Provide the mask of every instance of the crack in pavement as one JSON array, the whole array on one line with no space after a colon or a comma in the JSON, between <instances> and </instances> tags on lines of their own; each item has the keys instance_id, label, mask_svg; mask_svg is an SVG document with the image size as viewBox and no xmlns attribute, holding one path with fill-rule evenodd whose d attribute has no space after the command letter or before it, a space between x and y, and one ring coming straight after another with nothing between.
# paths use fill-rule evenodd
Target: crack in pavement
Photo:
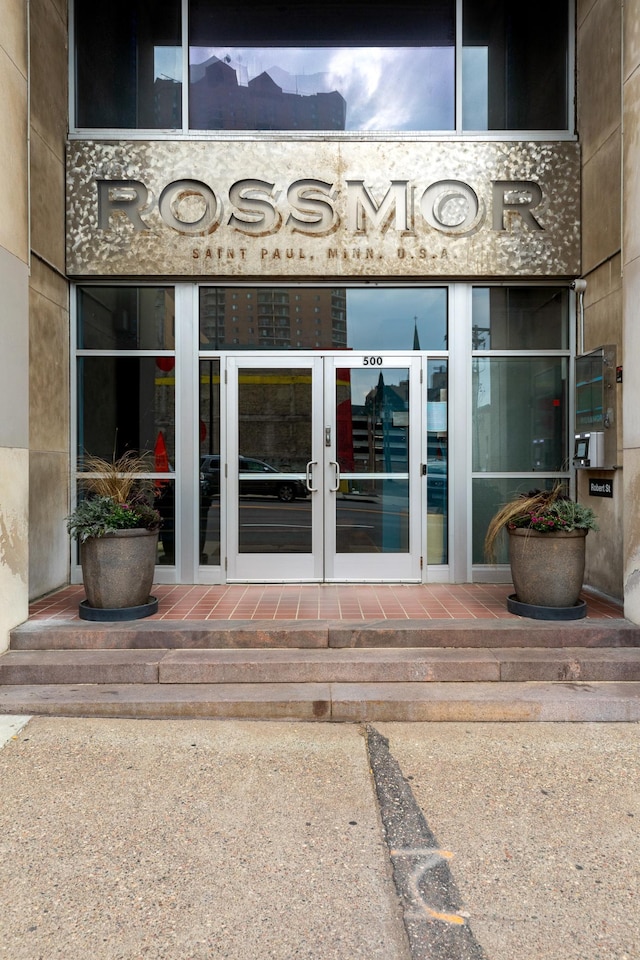
<instances>
[{"instance_id":1,"label":"crack in pavement","mask_svg":"<svg viewBox=\"0 0 640 960\"><path fill-rule=\"evenodd\" d=\"M389 749L389 741L369 725L366 730L369 759L393 871L393 878L403 909L404 922L414 960L487 960L486 954L475 938L468 923L468 915L462 908L461 899L449 866L453 853L441 849L398 764Z\"/></svg>"}]
</instances>

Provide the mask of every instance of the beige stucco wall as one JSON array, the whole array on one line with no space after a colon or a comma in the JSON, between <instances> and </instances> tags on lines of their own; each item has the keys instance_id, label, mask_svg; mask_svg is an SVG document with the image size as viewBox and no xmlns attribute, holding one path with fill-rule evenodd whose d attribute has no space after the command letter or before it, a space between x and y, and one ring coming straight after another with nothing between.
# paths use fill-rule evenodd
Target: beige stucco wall
<instances>
[{"instance_id":1,"label":"beige stucco wall","mask_svg":"<svg viewBox=\"0 0 640 960\"><path fill-rule=\"evenodd\" d=\"M584 350L589 351L603 344L615 344L618 364L624 363L621 196L622 116L620 90L622 55L622 6L619 0L577 0L577 51L578 129L582 151L582 268L587 287L584 297ZM600 531L587 537L586 583L611 596L623 598L623 556L620 548L625 520L625 502L622 471L578 471L578 498L593 507L599 518ZM615 399L617 448L616 465L623 464L622 385L617 385ZM613 481L613 499L588 497L588 480L597 476Z\"/></svg>"},{"instance_id":2,"label":"beige stucco wall","mask_svg":"<svg viewBox=\"0 0 640 960\"><path fill-rule=\"evenodd\" d=\"M31 0L31 245L32 249L29 297L30 327L29 337L30 397L30 525L29 598L41 596L68 581L69 549L64 519L68 510L69 446L69 328L68 285L64 277L64 167L67 126L67 12L64 0Z\"/></svg>"},{"instance_id":3,"label":"beige stucco wall","mask_svg":"<svg viewBox=\"0 0 640 960\"><path fill-rule=\"evenodd\" d=\"M0 558L0 651L6 649L10 629L25 619L27 613L28 585L28 248L27 104L28 100L26 7L22 0L0 0L0 89L3 95L0 99L0 176L3 186L3 203L0 218L0 289L2 293L2 308L0 312L0 341L2 345L0 387Z\"/></svg>"}]
</instances>

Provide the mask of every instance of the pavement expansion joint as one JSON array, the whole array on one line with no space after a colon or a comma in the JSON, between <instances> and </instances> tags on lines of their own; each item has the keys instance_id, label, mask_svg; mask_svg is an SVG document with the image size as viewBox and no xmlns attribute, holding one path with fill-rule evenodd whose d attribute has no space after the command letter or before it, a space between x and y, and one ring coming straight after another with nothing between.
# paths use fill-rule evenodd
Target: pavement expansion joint
<instances>
[{"instance_id":1,"label":"pavement expansion joint","mask_svg":"<svg viewBox=\"0 0 640 960\"><path fill-rule=\"evenodd\" d=\"M403 909L404 921L413 960L487 960L485 953L474 935L451 869L452 852L441 848L429 826L397 761L390 752L389 741L372 726L367 726L367 741L369 758L385 836L393 871L393 878Z\"/></svg>"}]
</instances>

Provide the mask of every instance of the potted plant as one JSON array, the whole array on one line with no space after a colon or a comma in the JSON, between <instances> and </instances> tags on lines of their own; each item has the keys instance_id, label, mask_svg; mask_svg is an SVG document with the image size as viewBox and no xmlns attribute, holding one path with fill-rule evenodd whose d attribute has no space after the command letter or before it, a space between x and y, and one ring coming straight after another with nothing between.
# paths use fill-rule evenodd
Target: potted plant
<instances>
[{"instance_id":1,"label":"potted plant","mask_svg":"<svg viewBox=\"0 0 640 960\"><path fill-rule=\"evenodd\" d=\"M130 451L111 461L96 457L87 457L83 463L88 474L79 481L87 493L67 519L67 530L78 541L86 598L80 605L80 618L92 620L126 620L147 616L157 611L157 600L150 595L156 561L158 532L161 522L160 514L153 507L153 485L139 476L145 471L146 459Z\"/></svg>"},{"instance_id":2,"label":"potted plant","mask_svg":"<svg viewBox=\"0 0 640 960\"><path fill-rule=\"evenodd\" d=\"M485 554L489 562L495 562L496 541L502 530L507 530L509 545L509 559L515 592L508 602L509 609L513 612L539 619L578 619L586 615L586 604L578 599L582 588L585 562L585 538L590 530L597 530L596 516L590 508L566 496L561 485L556 485L552 490L533 490L514 499L503 506L493 517L488 528L485 541Z\"/></svg>"}]
</instances>

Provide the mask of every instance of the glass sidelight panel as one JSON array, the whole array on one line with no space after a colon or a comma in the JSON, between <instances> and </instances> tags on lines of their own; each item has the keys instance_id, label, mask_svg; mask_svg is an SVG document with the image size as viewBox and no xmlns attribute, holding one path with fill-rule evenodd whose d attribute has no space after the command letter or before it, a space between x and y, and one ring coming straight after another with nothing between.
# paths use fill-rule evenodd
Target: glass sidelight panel
<instances>
[{"instance_id":1,"label":"glass sidelight panel","mask_svg":"<svg viewBox=\"0 0 640 960\"><path fill-rule=\"evenodd\" d=\"M291 367L239 368L238 370L238 463L228 465L237 480L239 518L238 529L238 553L312 553L312 529L311 508L306 481L307 465L312 459L312 378L310 369Z\"/></svg>"},{"instance_id":2,"label":"glass sidelight panel","mask_svg":"<svg viewBox=\"0 0 640 960\"><path fill-rule=\"evenodd\" d=\"M336 553L409 552L409 370L405 368L375 367L348 367L336 369L336 441L337 453L336 482Z\"/></svg>"},{"instance_id":3,"label":"glass sidelight panel","mask_svg":"<svg viewBox=\"0 0 640 960\"><path fill-rule=\"evenodd\" d=\"M199 507L199 551L201 564L219 565L221 561L220 450L220 360L216 358L199 361L199 442L200 446Z\"/></svg>"},{"instance_id":4,"label":"glass sidelight panel","mask_svg":"<svg viewBox=\"0 0 640 960\"><path fill-rule=\"evenodd\" d=\"M111 351L132 350L145 350L154 351L175 350L175 291L173 287L148 287L94 286L78 287L77 345L79 349ZM173 369L174 364L169 356L162 361L167 370Z\"/></svg>"},{"instance_id":5,"label":"glass sidelight panel","mask_svg":"<svg viewBox=\"0 0 640 960\"><path fill-rule=\"evenodd\" d=\"M168 465L161 469L173 471L175 463L175 371L165 369L165 358L114 355L110 356L82 356L78 358L78 453L80 457L89 454L111 460L114 453L117 458L128 450L147 452L150 458L149 472L157 472L154 462L159 442Z\"/></svg>"},{"instance_id":6,"label":"glass sidelight panel","mask_svg":"<svg viewBox=\"0 0 640 960\"><path fill-rule=\"evenodd\" d=\"M427 415L427 560L427 564L442 564L448 562L448 477L449 473L448 454L448 364L446 360L428 362Z\"/></svg>"},{"instance_id":7,"label":"glass sidelight panel","mask_svg":"<svg viewBox=\"0 0 640 960\"><path fill-rule=\"evenodd\" d=\"M83 471L85 456L96 456L109 461L131 450L146 456L148 474L167 474L167 479L148 479L155 495L155 505L163 518L159 541L158 563L172 565L175 561L175 375L172 358L141 356L89 356L80 356L77 362L78 398L77 442L78 446L78 470ZM166 359L171 359L170 369L166 369Z\"/></svg>"},{"instance_id":8,"label":"glass sidelight panel","mask_svg":"<svg viewBox=\"0 0 640 960\"><path fill-rule=\"evenodd\" d=\"M474 472L507 472L556 471L565 469L567 444L568 396L568 365L566 357L474 357L472 370L473 452L472 465Z\"/></svg>"},{"instance_id":9,"label":"glass sidelight panel","mask_svg":"<svg viewBox=\"0 0 640 960\"><path fill-rule=\"evenodd\" d=\"M566 482L561 478L494 477L490 478L474 478L472 482L472 513L473 519L472 542L472 562L477 565L487 562L484 553L484 542L489 524L495 513L506 503L521 495L525 495L534 490L551 490L557 484ZM497 542L496 563L508 563L508 539L506 533Z\"/></svg>"},{"instance_id":10,"label":"glass sidelight panel","mask_svg":"<svg viewBox=\"0 0 640 960\"><path fill-rule=\"evenodd\" d=\"M176 561L176 514L175 481L171 480L159 480L155 482L155 490L156 496L155 505L162 517L162 525L159 532L158 549L158 564L173 565Z\"/></svg>"},{"instance_id":11,"label":"glass sidelight panel","mask_svg":"<svg viewBox=\"0 0 640 960\"><path fill-rule=\"evenodd\" d=\"M173 287L91 285L77 287L77 348L82 351L76 362L77 412L76 428L78 473L80 478L90 455L109 461L129 451L144 457L149 488L162 518L158 549L158 563L171 566L176 562L176 397L175 292ZM84 493L81 480L78 495Z\"/></svg>"},{"instance_id":12,"label":"glass sidelight panel","mask_svg":"<svg viewBox=\"0 0 640 960\"><path fill-rule=\"evenodd\" d=\"M569 345L569 291L565 288L546 287L474 287L472 293L472 347L474 351L503 350L566 350Z\"/></svg>"}]
</instances>

